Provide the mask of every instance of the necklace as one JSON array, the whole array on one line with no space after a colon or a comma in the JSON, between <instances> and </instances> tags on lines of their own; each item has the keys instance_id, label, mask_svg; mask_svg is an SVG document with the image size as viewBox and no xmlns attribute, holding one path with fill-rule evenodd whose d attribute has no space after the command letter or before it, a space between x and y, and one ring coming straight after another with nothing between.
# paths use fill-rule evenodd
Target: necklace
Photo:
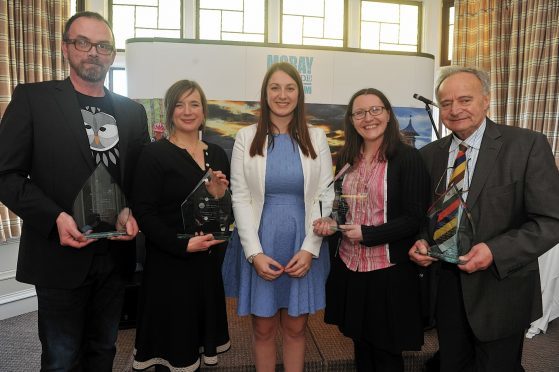
<instances>
[{"instance_id":1,"label":"necklace","mask_svg":"<svg viewBox=\"0 0 559 372\"><path fill-rule=\"evenodd\" d=\"M359 163L356 170L356 177L354 186L355 190L354 189L355 193L369 194L370 191L374 189L373 185L381 170L381 163L383 162L378 159L378 152L371 158L365 157L363 153L361 153Z\"/></svg>"},{"instance_id":2,"label":"necklace","mask_svg":"<svg viewBox=\"0 0 559 372\"><path fill-rule=\"evenodd\" d=\"M194 158L198 149L200 142L199 140L196 140L196 143L193 145L191 150L190 150L188 145L184 144L179 141L174 137L170 137L170 142L177 146L178 147L186 151Z\"/></svg>"}]
</instances>

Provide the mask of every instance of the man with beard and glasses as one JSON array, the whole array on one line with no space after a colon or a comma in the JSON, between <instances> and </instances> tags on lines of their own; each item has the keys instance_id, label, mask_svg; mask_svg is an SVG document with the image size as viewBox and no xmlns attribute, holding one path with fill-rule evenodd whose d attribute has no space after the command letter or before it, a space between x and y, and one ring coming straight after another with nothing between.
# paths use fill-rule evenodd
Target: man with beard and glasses
<instances>
[{"instance_id":1,"label":"man with beard and glasses","mask_svg":"<svg viewBox=\"0 0 559 372\"><path fill-rule=\"evenodd\" d=\"M70 66L70 76L64 80L17 85L0 124L0 200L23 219L16 280L35 285L38 299L38 331L42 345L41 370L56 370L111 371L115 352L115 344L124 294L123 268L134 264L134 240L139 228L132 214L126 219L117 221L115 229L126 231L126 235L104 239L87 239L79 229L72 215L74 199L86 181L97 167L104 165L126 195L130 195L134 168L143 144L149 142L146 113L142 106L129 99L112 93L104 88L104 79L115 58L114 35L107 21L98 13L82 12L70 17L65 26L62 51Z\"/></svg>"}]
</instances>

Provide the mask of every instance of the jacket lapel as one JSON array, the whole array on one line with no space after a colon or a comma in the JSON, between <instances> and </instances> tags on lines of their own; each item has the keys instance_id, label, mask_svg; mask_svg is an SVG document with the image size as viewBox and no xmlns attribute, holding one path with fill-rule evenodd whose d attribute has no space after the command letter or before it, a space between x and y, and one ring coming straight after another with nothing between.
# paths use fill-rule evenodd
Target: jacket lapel
<instances>
[{"instance_id":1,"label":"jacket lapel","mask_svg":"<svg viewBox=\"0 0 559 372\"><path fill-rule=\"evenodd\" d=\"M95 166L86 132L83 123L83 118L81 114L80 106L77 98L75 90L69 79L69 77L55 85L54 93L54 97L67 124L68 130L73 135L86 164L89 166L91 172L93 171Z\"/></svg>"},{"instance_id":2,"label":"jacket lapel","mask_svg":"<svg viewBox=\"0 0 559 372\"><path fill-rule=\"evenodd\" d=\"M302 194L306 196L310 194L308 193L309 189L309 182L311 177L310 177L312 170L311 168L313 164L312 159L311 157L308 157L303 154L299 146L298 147L301 161L304 180L304 194ZM316 145L315 148L317 148ZM313 145L314 147L314 142Z\"/></svg>"},{"instance_id":3,"label":"jacket lapel","mask_svg":"<svg viewBox=\"0 0 559 372\"><path fill-rule=\"evenodd\" d=\"M268 135L265 140L263 151L263 156L256 155L252 158L256 163L256 169L258 177L257 177L259 184L259 189L261 193L262 200L264 200L265 187L266 165L268 155L267 150L268 152ZM249 142L252 143L252 141Z\"/></svg>"},{"instance_id":4,"label":"jacket lapel","mask_svg":"<svg viewBox=\"0 0 559 372\"><path fill-rule=\"evenodd\" d=\"M119 155L121 180L125 181L126 159L128 158L126 155L130 144L129 140L131 137L129 121L127 121L131 114L126 112L126 105L120 103L118 96L105 89L105 94L111 101L118 130L119 140L119 149L120 157Z\"/></svg>"},{"instance_id":5,"label":"jacket lapel","mask_svg":"<svg viewBox=\"0 0 559 372\"><path fill-rule=\"evenodd\" d=\"M500 138L501 134L496 124L487 118L486 123L486 127L481 144L470 188L466 202L470 209L474 206L494 166L502 144Z\"/></svg>"}]
</instances>

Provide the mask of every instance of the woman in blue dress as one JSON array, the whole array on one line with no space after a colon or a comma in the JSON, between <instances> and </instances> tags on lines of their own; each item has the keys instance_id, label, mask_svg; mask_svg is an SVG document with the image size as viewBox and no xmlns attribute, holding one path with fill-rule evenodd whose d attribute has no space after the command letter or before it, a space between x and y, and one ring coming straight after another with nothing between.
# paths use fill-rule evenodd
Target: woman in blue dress
<instances>
[{"instance_id":1,"label":"woman in blue dress","mask_svg":"<svg viewBox=\"0 0 559 372\"><path fill-rule=\"evenodd\" d=\"M267 71L262 85L260 102L261 114L258 123L242 129L237 134L231 160L231 182L233 205L237 228L226 254L223 270L227 294L238 295L238 315L252 315L255 364L257 371L274 371L276 362L276 333L280 328L283 342L283 363L286 371L302 371L304 366L305 332L308 315L325 307L325 283L329 268L329 259L326 245L321 237L313 234L312 223L323 215L330 215L333 192L328 186L332 178L332 160L325 133L322 129L306 125L303 85L297 70L289 63L276 63Z\"/></svg>"}]
</instances>

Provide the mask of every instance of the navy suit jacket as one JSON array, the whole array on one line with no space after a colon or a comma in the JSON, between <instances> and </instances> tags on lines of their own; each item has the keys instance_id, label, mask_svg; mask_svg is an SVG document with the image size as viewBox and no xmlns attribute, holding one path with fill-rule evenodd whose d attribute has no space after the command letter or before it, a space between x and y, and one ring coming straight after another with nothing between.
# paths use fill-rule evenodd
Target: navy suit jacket
<instances>
[{"instance_id":1,"label":"navy suit jacket","mask_svg":"<svg viewBox=\"0 0 559 372\"><path fill-rule=\"evenodd\" d=\"M63 210L71 215L74 198L95 168L76 93L70 79L18 85L0 123L0 200L23 219L16 279L26 283L57 288L72 288L81 284L85 278L94 253L92 245L80 249L60 246L55 220ZM111 98L119 133L121 185L126 194L130 195L136 162L142 147L149 140L146 114L143 106L127 98L106 91L107 96ZM133 253L133 245L128 242L110 242L110 245L128 246L128 252Z\"/></svg>"},{"instance_id":2,"label":"navy suit jacket","mask_svg":"<svg viewBox=\"0 0 559 372\"><path fill-rule=\"evenodd\" d=\"M530 322L541 316L542 310L538 257L559 242L559 175L549 143L544 135L530 130L496 124L488 119L466 202L471 211L472 218L476 229L473 244L484 242L488 245L493 255L494 262L488 269L470 274L461 271L461 281L466 315L476 337L482 341L490 341L506 337L522 331L529 327ZM442 174L446 173L451 135L423 147L421 153L430 172L433 190ZM435 275L438 265L434 265Z\"/></svg>"}]
</instances>

